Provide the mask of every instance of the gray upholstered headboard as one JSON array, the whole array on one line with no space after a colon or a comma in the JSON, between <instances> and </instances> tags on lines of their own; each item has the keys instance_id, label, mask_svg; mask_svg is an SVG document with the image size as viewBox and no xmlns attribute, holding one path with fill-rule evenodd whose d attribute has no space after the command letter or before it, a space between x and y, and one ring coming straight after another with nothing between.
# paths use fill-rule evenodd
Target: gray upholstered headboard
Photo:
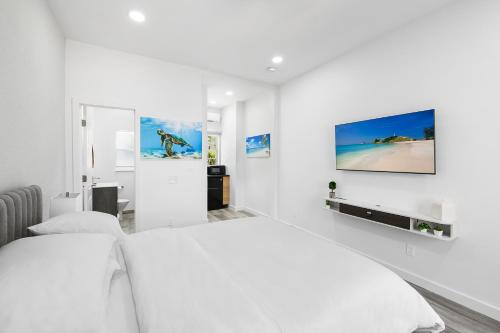
<instances>
[{"instance_id":1,"label":"gray upholstered headboard","mask_svg":"<svg viewBox=\"0 0 500 333\"><path fill-rule=\"evenodd\" d=\"M43 218L43 211L42 192L40 187L36 185L17 189L0 196L0 247L17 239L28 236L28 227L35 224L41 223Z\"/></svg>"}]
</instances>

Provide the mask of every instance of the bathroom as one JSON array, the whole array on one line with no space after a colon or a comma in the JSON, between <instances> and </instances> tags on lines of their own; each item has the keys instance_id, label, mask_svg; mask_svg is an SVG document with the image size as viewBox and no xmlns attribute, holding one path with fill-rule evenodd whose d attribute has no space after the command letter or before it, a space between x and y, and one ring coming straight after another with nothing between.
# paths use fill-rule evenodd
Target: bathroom
<instances>
[{"instance_id":1,"label":"bathroom","mask_svg":"<svg viewBox=\"0 0 500 333\"><path fill-rule=\"evenodd\" d=\"M84 209L106 211L117 215L125 232L130 233L135 232L135 169L134 110L109 107L91 106L87 105L82 107L83 120L82 125L82 139L84 147L83 151L82 166L84 178L83 188L84 198Z\"/></svg>"}]
</instances>

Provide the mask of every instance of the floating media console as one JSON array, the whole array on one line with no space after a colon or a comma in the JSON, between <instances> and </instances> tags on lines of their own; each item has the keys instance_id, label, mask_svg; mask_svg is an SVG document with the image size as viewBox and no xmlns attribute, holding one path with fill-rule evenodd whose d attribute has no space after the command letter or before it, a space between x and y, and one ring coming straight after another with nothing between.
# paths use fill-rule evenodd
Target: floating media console
<instances>
[{"instance_id":1,"label":"floating media console","mask_svg":"<svg viewBox=\"0 0 500 333\"><path fill-rule=\"evenodd\" d=\"M424 236L441 240L450 241L456 239L456 229L454 224L450 222L446 222L427 216L401 211L394 209L377 205L358 202L341 198L325 198L326 202L326 209L345 215L356 217L366 221L373 222ZM432 227L441 226L443 230L443 236L435 236L432 231L422 232L416 228L421 223L425 223Z\"/></svg>"}]
</instances>

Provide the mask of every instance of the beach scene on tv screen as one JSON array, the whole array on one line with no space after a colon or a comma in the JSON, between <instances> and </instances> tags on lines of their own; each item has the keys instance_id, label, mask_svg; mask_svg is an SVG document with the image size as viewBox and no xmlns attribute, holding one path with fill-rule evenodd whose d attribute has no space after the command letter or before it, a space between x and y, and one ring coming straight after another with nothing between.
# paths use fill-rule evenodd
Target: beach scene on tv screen
<instances>
[{"instance_id":1,"label":"beach scene on tv screen","mask_svg":"<svg viewBox=\"0 0 500 333\"><path fill-rule=\"evenodd\" d=\"M348 170L400 172L417 173L435 173L435 146L434 109L417 112L357 122L339 125L335 126L336 154L336 161L337 169Z\"/></svg>"}]
</instances>

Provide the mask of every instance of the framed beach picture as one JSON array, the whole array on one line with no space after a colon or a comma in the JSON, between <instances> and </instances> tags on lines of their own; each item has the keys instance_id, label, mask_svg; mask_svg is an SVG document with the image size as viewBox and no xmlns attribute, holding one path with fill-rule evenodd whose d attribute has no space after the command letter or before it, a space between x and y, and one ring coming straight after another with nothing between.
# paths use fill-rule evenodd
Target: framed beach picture
<instances>
[{"instance_id":1,"label":"framed beach picture","mask_svg":"<svg viewBox=\"0 0 500 333\"><path fill-rule=\"evenodd\" d=\"M264 135L259 135L246 138L246 153L247 157L270 157L270 150L271 138L270 134L262 134Z\"/></svg>"},{"instance_id":2,"label":"framed beach picture","mask_svg":"<svg viewBox=\"0 0 500 333\"><path fill-rule=\"evenodd\" d=\"M337 170L371 171L428 174L436 174L435 149L435 109L422 111L355 122L335 126L336 156L336 164Z\"/></svg>"},{"instance_id":3,"label":"framed beach picture","mask_svg":"<svg viewBox=\"0 0 500 333\"><path fill-rule=\"evenodd\" d=\"M165 120L149 117L140 117L140 153L142 159L172 159L176 160L183 159L202 159L202 122L186 122L170 120Z\"/></svg>"}]
</instances>

